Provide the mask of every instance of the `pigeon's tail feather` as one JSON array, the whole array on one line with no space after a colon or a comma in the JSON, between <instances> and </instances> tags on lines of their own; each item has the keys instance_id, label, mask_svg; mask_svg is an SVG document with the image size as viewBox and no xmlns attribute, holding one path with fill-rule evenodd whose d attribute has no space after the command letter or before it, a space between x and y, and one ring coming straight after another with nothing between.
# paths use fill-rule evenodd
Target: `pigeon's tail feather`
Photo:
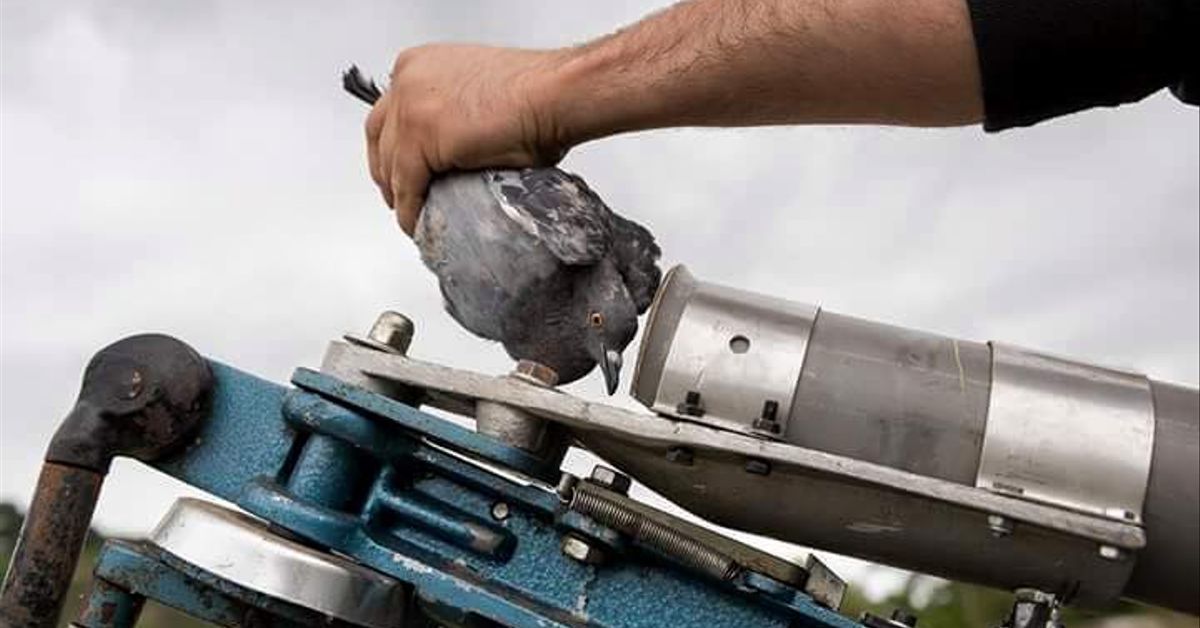
<instances>
[{"instance_id":1,"label":"pigeon's tail feather","mask_svg":"<svg viewBox=\"0 0 1200 628\"><path fill-rule=\"evenodd\" d=\"M349 69L342 73L343 89L368 104L374 105L381 96L383 94L373 80L365 78L356 65L352 65Z\"/></svg>"},{"instance_id":2,"label":"pigeon's tail feather","mask_svg":"<svg viewBox=\"0 0 1200 628\"><path fill-rule=\"evenodd\" d=\"M640 315L649 308L660 284L662 273L657 263L661 255L661 250L654 237L646 228L613 212L614 240L614 251L618 269Z\"/></svg>"}]
</instances>

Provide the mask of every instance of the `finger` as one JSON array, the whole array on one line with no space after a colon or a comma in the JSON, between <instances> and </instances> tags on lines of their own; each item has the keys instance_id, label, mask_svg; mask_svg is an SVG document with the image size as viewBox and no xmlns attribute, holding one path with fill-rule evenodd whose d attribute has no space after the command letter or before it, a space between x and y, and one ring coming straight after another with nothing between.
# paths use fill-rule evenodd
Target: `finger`
<instances>
[{"instance_id":1,"label":"finger","mask_svg":"<svg viewBox=\"0 0 1200 628\"><path fill-rule=\"evenodd\" d=\"M390 186L396 218L402 229L411 237L414 233L431 175L427 164L418 152L411 151L395 154Z\"/></svg>"},{"instance_id":2,"label":"finger","mask_svg":"<svg viewBox=\"0 0 1200 628\"><path fill-rule=\"evenodd\" d=\"M369 172L376 184L382 186L385 181L379 162L379 141L387 116L388 97L386 92L372 108L365 122L365 130L367 146L367 155Z\"/></svg>"},{"instance_id":3,"label":"finger","mask_svg":"<svg viewBox=\"0 0 1200 628\"><path fill-rule=\"evenodd\" d=\"M386 204L389 208L393 208L395 199L392 185L396 159L401 150L402 140L400 128L401 124L397 115L388 114L378 140L377 157L380 178L377 183Z\"/></svg>"}]
</instances>

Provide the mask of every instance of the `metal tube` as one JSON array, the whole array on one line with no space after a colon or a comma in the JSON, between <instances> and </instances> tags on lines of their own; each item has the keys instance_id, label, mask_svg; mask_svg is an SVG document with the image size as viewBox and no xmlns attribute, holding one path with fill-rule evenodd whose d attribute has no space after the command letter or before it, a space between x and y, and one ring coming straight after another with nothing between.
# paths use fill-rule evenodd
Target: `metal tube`
<instances>
[{"instance_id":1,"label":"metal tube","mask_svg":"<svg viewBox=\"0 0 1200 628\"><path fill-rule=\"evenodd\" d=\"M978 470L991 383L991 352L987 345L866 321L825 311L817 319L802 370L787 439L794 444L969 485L973 484ZM1154 448L1143 517L1148 539L1146 548L1140 551L1125 594L1136 600L1200 614L1200 545L1196 527L1200 516L1200 467L1197 450L1200 439L1200 397L1195 389L1150 380L1155 416Z\"/></svg>"},{"instance_id":2,"label":"metal tube","mask_svg":"<svg viewBox=\"0 0 1200 628\"><path fill-rule=\"evenodd\" d=\"M712 459L668 471L662 459L645 459L647 453L593 439L600 454L670 498L719 523L921 571L1001 587L1037 586L1090 605L1103 605L1123 596L1194 613L1200 611L1198 541L1198 392L1194 389L1155 382L1146 377L999 344L964 341L859 319L703 282L676 266L664 280L649 317L633 385L634 397L664 416L876 464L1126 526L1147 541L1121 547L1088 541L1086 535L1063 540L1026 525L989 512L954 519L956 511L935 511L906 496L864 491L849 483L824 484L817 478L779 474L750 480L728 460ZM780 331L779 316L796 313L797 324ZM760 377L763 368L788 375L781 381Z\"/></svg>"},{"instance_id":3,"label":"metal tube","mask_svg":"<svg viewBox=\"0 0 1200 628\"><path fill-rule=\"evenodd\" d=\"M59 615L86 537L104 476L96 471L46 461L42 468L33 499L25 519L0 596L0 625L24 628L54 628Z\"/></svg>"},{"instance_id":4,"label":"metal tube","mask_svg":"<svg viewBox=\"0 0 1200 628\"><path fill-rule=\"evenodd\" d=\"M1155 432L1153 456L1144 513L1148 544L1138 555L1134 570L1126 588L1126 594L1131 598L1200 615L1200 478L1200 397L1195 389L1151 380L1155 411Z\"/></svg>"},{"instance_id":5,"label":"metal tube","mask_svg":"<svg viewBox=\"0 0 1200 628\"><path fill-rule=\"evenodd\" d=\"M785 438L794 444L969 485L974 484L983 437L991 382L991 357L987 344L958 340L822 311L814 326L791 411L792 422Z\"/></svg>"}]
</instances>

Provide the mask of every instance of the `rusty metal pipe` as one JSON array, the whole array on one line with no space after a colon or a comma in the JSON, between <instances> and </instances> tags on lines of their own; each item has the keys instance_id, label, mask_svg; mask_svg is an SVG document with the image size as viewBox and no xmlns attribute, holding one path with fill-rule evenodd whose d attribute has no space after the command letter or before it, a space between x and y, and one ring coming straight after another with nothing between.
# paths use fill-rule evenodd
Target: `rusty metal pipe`
<instances>
[{"instance_id":1,"label":"rusty metal pipe","mask_svg":"<svg viewBox=\"0 0 1200 628\"><path fill-rule=\"evenodd\" d=\"M33 500L23 524L0 598L0 624L17 628L52 628L56 622L85 540L104 476L92 470L49 462L43 465Z\"/></svg>"},{"instance_id":2,"label":"rusty metal pipe","mask_svg":"<svg viewBox=\"0 0 1200 628\"><path fill-rule=\"evenodd\" d=\"M213 379L206 361L187 345L169 336L151 334L129 337L100 350L88 364L77 403L64 420L49 444L35 494L20 533L14 555L0 592L0 626L7 628L52 628L56 622L86 537L102 483L113 458L119 454L148 462L167 454L185 443L206 418Z\"/></svg>"}]
</instances>

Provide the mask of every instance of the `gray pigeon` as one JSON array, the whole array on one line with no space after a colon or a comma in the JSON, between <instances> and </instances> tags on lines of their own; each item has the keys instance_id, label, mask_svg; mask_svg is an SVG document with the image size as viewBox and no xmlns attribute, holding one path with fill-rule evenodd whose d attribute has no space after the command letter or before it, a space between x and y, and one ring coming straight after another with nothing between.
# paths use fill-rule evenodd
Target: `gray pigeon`
<instances>
[{"instance_id":1,"label":"gray pigeon","mask_svg":"<svg viewBox=\"0 0 1200 628\"><path fill-rule=\"evenodd\" d=\"M436 179L430 188L413 237L425 263L437 276L448 313L473 334L502 343L511 358L535 361L555 370L560 384L575 381L600 364L610 396L618 387L623 351L637 332L637 316L648 308L662 278L657 262L661 252L652 235L643 227L612 212L581 178L554 167L517 170L490 170L454 173ZM374 104L383 92L353 66L342 75L344 89L367 104Z\"/></svg>"},{"instance_id":2,"label":"gray pigeon","mask_svg":"<svg viewBox=\"0 0 1200 628\"><path fill-rule=\"evenodd\" d=\"M578 380L599 363L610 395L618 386L623 351L637 331L637 316L648 309L662 277L657 262L661 251L647 229L612 212L581 178L556 168L534 168L521 170L490 170L456 173L439 178L432 185L413 236L425 264L438 278L448 313L473 334L502 343L510 357L535 361L556 370L560 384Z\"/></svg>"}]
</instances>

